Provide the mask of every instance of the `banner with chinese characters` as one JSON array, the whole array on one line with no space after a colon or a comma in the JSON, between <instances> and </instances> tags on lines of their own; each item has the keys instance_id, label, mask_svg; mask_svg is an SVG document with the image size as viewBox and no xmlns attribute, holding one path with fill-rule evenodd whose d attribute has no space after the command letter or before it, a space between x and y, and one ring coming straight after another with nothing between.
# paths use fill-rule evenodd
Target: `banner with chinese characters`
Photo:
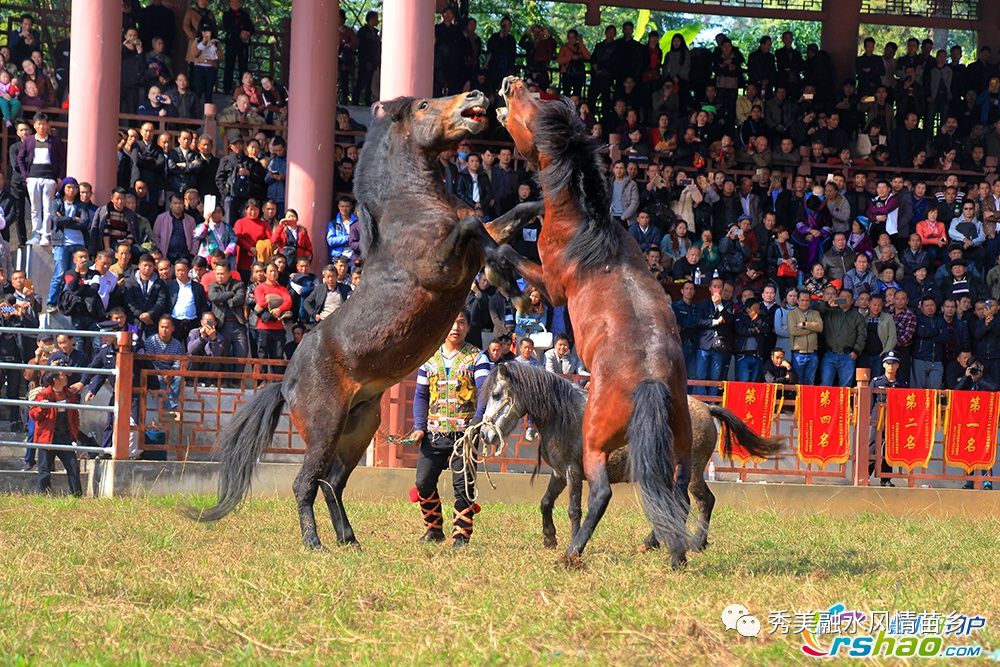
<instances>
[{"instance_id":1,"label":"banner with chinese characters","mask_svg":"<svg viewBox=\"0 0 1000 667\"><path fill-rule=\"evenodd\" d=\"M848 387L832 387L801 385L798 389L796 402L797 426L799 439L798 456L803 463L822 466L845 463L850 457L850 391Z\"/></svg>"},{"instance_id":2,"label":"banner with chinese characters","mask_svg":"<svg viewBox=\"0 0 1000 667\"><path fill-rule=\"evenodd\" d=\"M725 382L722 406L736 415L753 431L759 435L769 437L772 431L778 385L765 383ZM752 457L748 451L737 442L732 449L734 460L745 466ZM719 452L723 456L723 434L720 430L719 439Z\"/></svg>"},{"instance_id":3,"label":"banner with chinese characters","mask_svg":"<svg viewBox=\"0 0 1000 667\"><path fill-rule=\"evenodd\" d=\"M944 440L944 456L946 464L959 467L970 473L976 469L990 469L995 462L997 451L997 432L1000 419L1000 393L987 391L948 391L949 398L945 417Z\"/></svg>"},{"instance_id":4,"label":"banner with chinese characters","mask_svg":"<svg viewBox=\"0 0 1000 667\"><path fill-rule=\"evenodd\" d=\"M913 389L891 388L886 390L886 413L884 433L886 463L892 466L900 466L909 471L916 467L926 467L931 457L936 427L937 407L937 391L932 389Z\"/></svg>"}]
</instances>

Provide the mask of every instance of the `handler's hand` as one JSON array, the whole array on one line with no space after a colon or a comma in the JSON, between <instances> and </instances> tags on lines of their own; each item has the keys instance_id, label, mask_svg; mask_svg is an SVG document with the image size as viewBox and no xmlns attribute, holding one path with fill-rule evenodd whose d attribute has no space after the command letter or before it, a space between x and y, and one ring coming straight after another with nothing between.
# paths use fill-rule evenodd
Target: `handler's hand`
<instances>
[{"instance_id":1,"label":"handler's hand","mask_svg":"<svg viewBox=\"0 0 1000 667\"><path fill-rule=\"evenodd\" d=\"M403 442L409 444L409 443L418 444L421 442L425 434L425 431L417 429L412 432L405 438L404 438Z\"/></svg>"}]
</instances>

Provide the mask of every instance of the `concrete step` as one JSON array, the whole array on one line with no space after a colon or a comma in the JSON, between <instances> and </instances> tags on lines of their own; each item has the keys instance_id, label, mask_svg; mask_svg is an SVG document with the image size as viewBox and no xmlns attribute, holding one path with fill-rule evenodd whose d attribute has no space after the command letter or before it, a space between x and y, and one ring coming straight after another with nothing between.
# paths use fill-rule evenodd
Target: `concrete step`
<instances>
[{"instance_id":1,"label":"concrete step","mask_svg":"<svg viewBox=\"0 0 1000 667\"><path fill-rule=\"evenodd\" d=\"M0 494L28 494L37 493L37 471L0 470ZM65 495L69 494L67 475L60 469L52 472L51 483L51 493L58 495ZM81 472L82 481L86 484L87 476Z\"/></svg>"}]
</instances>

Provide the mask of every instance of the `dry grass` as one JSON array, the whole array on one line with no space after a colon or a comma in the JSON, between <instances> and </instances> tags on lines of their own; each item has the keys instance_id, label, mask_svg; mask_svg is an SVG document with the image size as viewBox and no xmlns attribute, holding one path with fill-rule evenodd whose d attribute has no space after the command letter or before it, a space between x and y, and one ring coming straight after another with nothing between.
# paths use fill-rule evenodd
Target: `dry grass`
<instances>
[{"instance_id":1,"label":"dry grass","mask_svg":"<svg viewBox=\"0 0 1000 667\"><path fill-rule=\"evenodd\" d=\"M254 502L215 526L197 526L176 514L177 499L87 501L0 496L0 663L177 664L206 663L518 664L566 661L604 664L801 664L807 661L792 638L766 635L752 641L724 631L718 614L725 605L740 601L763 620L772 609L824 609L838 600L856 608L980 612L1000 624L996 568L998 522L867 517L851 521L718 511L708 552L693 556L686 572L672 573L665 555L635 553L646 526L638 512L612 508L586 554L584 570L570 571L556 565L556 554L542 549L535 506L492 506L480 515L474 544L464 552L413 542L419 531L417 509L405 503L353 503L349 509L364 548L312 553L299 547L293 508L288 501ZM1000 646L996 625L977 638L989 648ZM565 519L558 524L561 538L568 534Z\"/></svg>"}]
</instances>

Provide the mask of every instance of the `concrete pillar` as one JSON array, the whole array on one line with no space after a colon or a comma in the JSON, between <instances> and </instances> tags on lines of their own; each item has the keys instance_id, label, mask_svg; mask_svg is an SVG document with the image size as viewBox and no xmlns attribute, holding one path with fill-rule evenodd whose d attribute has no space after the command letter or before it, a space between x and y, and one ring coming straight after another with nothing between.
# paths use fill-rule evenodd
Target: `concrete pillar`
<instances>
[{"instance_id":1,"label":"concrete pillar","mask_svg":"<svg viewBox=\"0 0 1000 667\"><path fill-rule=\"evenodd\" d=\"M433 77L435 0L383 0L382 30L383 53L380 81L380 97L385 100L401 96L430 97L433 93ZM403 58L397 54L407 54Z\"/></svg>"},{"instance_id":2,"label":"concrete pillar","mask_svg":"<svg viewBox=\"0 0 1000 667\"><path fill-rule=\"evenodd\" d=\"M824 18L822 22L821 39L821 47L830 54L838 82L854 75L854 61L859 52L859 40L861 0L824 0L823 5ZM800 46L804 52L804 47Z\"/></svg>"},{"instance_id":3,"label":"concrete pillar","mask_svg":"<svg viewBox=\"0 0 1000 667\"><path fill-rule=\"evenodd\" d=\"M292 7L288 131L288 164L286 194L287 206L298 211L301 224L309 230L314 246L314 265L319 268L327 263L325 233L332 209L334 171L333 154L335 120L332 111L337 105L337 71L339 15L339 0L298 0ZM318 72L323 74L323 81L318 83L315 76Z\"/></svg>"},{"instance_id":4,"label":"concrete pillar","mask_svg":"<svg viewBox=\"0 0 1000 667\"><path fill-rule=\"evenodd\" d=\"M70 63L71 96L68 117L69 123L67 161L67 175L92 183L96 201L106 201L116 182L117 157L116 152L120 88L121 12L121 0L73 0L71 19L73 37L71 42Z\"/></svg>"}]
</instances>

